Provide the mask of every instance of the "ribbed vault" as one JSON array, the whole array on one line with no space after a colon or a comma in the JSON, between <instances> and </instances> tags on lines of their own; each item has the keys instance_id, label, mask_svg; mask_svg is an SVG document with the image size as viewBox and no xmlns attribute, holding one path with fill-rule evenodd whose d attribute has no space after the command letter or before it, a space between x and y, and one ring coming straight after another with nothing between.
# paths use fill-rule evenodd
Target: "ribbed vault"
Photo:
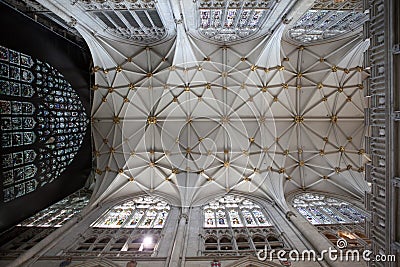
<instances>
[{"instance_id":1,"label":"ribbed vault","mask_svg":"<svg viewBox=\"0 0 400 267\"><path fill-rule=\"evenodd\" d=\"M139 46L121 42L95 33L78 20L76 27L88 43L93 55L95 79L92 118L95 155L97 159L96 179L93 203L144 192L165 196L172 204L187 206L201 204L204 199L230 192L243 192L274 200L282 209L287 210L285 194L298 189L327 191L361 198L368 186L364 179L364 162L368 159L364 150L364 81L369 75L363 67L363 53L370 44L354 37L316 45L298 46L282 40L285 24L278 26L270 36L231 46L212 44L189 36L181 20L176 20L176 37L152 46ZM178 5L172 5L173 13L176 19L181 11Z\"/></svg>"},{"instance_id":2,"label":"ribbed vault","mask_svg":"<svg viewBox=\"0 0 400 267\"><path fill-rule=\"evenodd\" d=\"M110 41L100 40L101 49L108 57L102 56L102 67L96 67L95 101L93 108L93 125L98 162L96 195L100 198L117 197L143 191L161 194L175 200L175 204L191 205L210 195L222 194L231 191L249 192L270 197L285 207L284 193L298 189L313 189L325 191L342 191L354 196L360 196L368 189L363 177L363 164L366 159L363 148L364 124L364 110L363 81L368 75L362 67L362 53L369 45L358 40L345 40L318 46L294 46L281 41L282 25L271 38L237 46L214 46L190 39L178 25L178 35L176 39L161 46L138 48L128 52L115 46Z\"/></svg>"}]
</instances>

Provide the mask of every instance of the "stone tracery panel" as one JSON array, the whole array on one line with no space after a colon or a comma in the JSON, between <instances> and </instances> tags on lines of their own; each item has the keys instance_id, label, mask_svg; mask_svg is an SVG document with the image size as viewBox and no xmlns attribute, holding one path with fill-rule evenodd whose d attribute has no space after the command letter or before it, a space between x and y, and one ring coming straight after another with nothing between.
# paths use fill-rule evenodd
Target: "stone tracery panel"
<instances>
[{"instance_id":1,"label":"stone tracery panel","mask_svg":"<svg viewBox=\"0 0 400 267\"><path fill-rule=\"evenodd\" d=\"M306 12L295 24L289 31L288 34L291 39L304 43L309 43L315 41L319 41L336 37L360 29L363 24L368 18L368 14L362 13L362 1L357 0L349 1L337 1L337 2L329 0L317 0L311 9Z\"/></svg>"},{"instance_id":2,"label":"stone tracery panel","mask_svg":"<svg viewBox=\"0 0 400 267\"><path fill-rule=\"evenodd\" d=\"M364 222L367 216L366 212L349 204L348 202L333 197L329 197L322 194L310 193L305 193L297 196L293 199L293 207L297 209L297 211L311 223L315 225L335 224L354 223L360 223Z\"/></svg>"},{"instance_id":3,"label":"stone tracery panel","mask_svg":"<svg viewBox=\"0 0 400 267\"><path fill-rule=\"evenodd\" d=\"M167 218L170 207L166 202L157 198L149 197L139 197L115 206L96 222L93 226L97 228L163 228L164 225Z\"/></svg>"},{"instance_id":4,"label":"stone tracery panel","mask_svg":"<svg viewBox=\"0 0 400 267\"><path fill-rule=\"evenodd\" d=\"M100 24L104 26L106 31L113 35L124 39L147 43L159 41L167 36L167 30L163 22L156 5L156 1L149 0L133 1L128 0L124 1L109 1L103 0L90 1L83 0L85 1L77 1L76 4L88 14L97 20Z\"/></svg>"},{"instance_id":5,"label":"stone tracery panel","mask_svg":"<svg viewBox=\"0 0 400 267\"><path fill-rule=\"evenodd\" d=\"M203 255L210 256L218 256L238 255L252 255L256 249L287 249L288 247L283 237L279 233L261 207L248 199L231 195L226 196L215 200L203 206L204 223L201 235L203 240Z\"/></svg>"},{"instance_id":6,"label":"stone tracery panel","mask_svg":"<svg viewBox=\"0 0 400 267\"><path fill-rule=\"evenodd\" d=\"M99 256L124 258L139 257L149 257L157 250L159 241L161 239L162 229L126 229L104 228L88 228L83 234L65 253L66 256L91 256L95 257Z\"/></svg>"},{"instance_id":7,"label":"stone tracery panel","mask_svg":"<svg viewBox=\"0 0 400 267\"><path fill-rule=\"evenodd\" d=\"M251 200L230 196L229 195L225 197L211 202L204 207L204 227L242 227L271 226L271 224L266 218L259 205L255 204Z\"/></svg>"},{"instance_id":8,"label":"stone tracery panel","mask_svg":"<svg viewBox=\"0 0 400 267\"><path fill-rule=\"evenodd\" d=\"M276 3L273 1L262 1L258 0L254 1L239 1L201 0L198 1L199 27L200 34L207 38L217 41L226 42L235 41L249 37L258 32L263 22L271 11Z\"/></svg>"},{"instance_id":9,"label":"stone tracery panel","mask_svg":"<svg viewBox=\"0 0 400 267\"><path fill-rule=\"evenodd\" d=\"M170 208L166 202L156 197L144 196L127 200L110 208L81 235L78 240L69 247L65 253L68 256L94 256L123 257L147 257L156 252L161 238L163 230Z\"/></svg>"}]
</instances>

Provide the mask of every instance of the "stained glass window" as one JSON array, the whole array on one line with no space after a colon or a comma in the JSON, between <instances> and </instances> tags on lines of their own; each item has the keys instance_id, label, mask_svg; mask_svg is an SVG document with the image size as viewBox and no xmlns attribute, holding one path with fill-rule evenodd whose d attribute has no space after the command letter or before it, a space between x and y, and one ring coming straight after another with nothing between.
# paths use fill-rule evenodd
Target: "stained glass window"
<instances>
[{"instance_id":1,"label":"stained glass window","mask_svg":"<svg viewBox=\"0 0 400 267\"><path fill-rule=\"evenodd\" d=\"M88 204L90 196L90 192L83 189L67 197L27 219L22 222L17 226L34 227L60 227L77 214Z\"/></svg>"},{"instance_id":2,"label":"stained glass window","mask_svg":"<svg viewBox=\"0 0 400 267\"><path fill-rule=\"evenodd\" d=\"M147 196L145 197L140 197L127 201L112 208L93 225L93 227L106 228L163 228L169 212L170 206L164 201L157 198Z\"/></svg>"},{"instance_id":3,"label":"stained glass window","mask_svg":"<svg viewBox=\"0 0 400 267\"><path fill-rule=\"evenodd\" d=\"M8 202L34 191L38 188L57 179L71 162L81 146L89 121L78 95L60 73L48 63L35 59L28 55L0 46L0 117L2 158L3 190L3 201Z\"/></svg>"},{"instance_id":4,"label":"stained glass window","mask_svg":"<svg viewBox=\"0 0 400 267\"><path fill-rule=\"evenodd\" d=\"M64 224L74 216L80 212L88 204L91 192L85 189L81 189L75 193L68 196L62 200L41 211L12 228L5 234L5 240L3 237L3 242L0 246L0 252L4 255L13 255L12 257L19 255L34 246Z\"/></svg>"},{"instance_id":5,"label":"stained glass window","mask_svg":"<svg viewBox=\"0 0 400 267\"><path fill-rule=\"evenodd\" d=\"M271 226L271 223L267 219L259 205L254 204L252 201L242 198L228 195L224 197L217 200L211 202L203 207L204 215L204 227L208 228L217 227L248 227Z\"/></svg>"},{"instance_id":6,"label":"stained glass window","mask_svg":"<svg viewBox=\"0 0 400 267\"><path fill-rule=\"evenodd\" d=\"M332 38L355 30L361 26L368 18L368 14L363 13L362 1L329 1L317 0L312 8L305 13L295 24L289 31L289 36L293 39L305 43Z\"/></svg>"},{"instance_id":7,"label":"stained glass window","mask_svg":"<svg viewBox=\"0 0 400 267\"><path fill-rule=\"evenodd\" d=\"M364 211L360 209L355 207L347 202L333 197L326 196L321 194L313 193L306 193L296 196L293 200L293 207L297 209L299 213L303 215L309 222L315 225L328 224L337 224L356 223L360 223L364 221L367 215Z\"/></svg>"},{"instance_id":8,"label":"stained glass window","mask_svg":"<svg viewBox=\"0 0 400 267\"><path fill-rule=\"evenodd\" d=\"M206 37L218 41L234 41L239 39L248 37L256 33L264 20L272 9L276 1L265 1L257 0L249 2L237 0L224 1L216 0L200 0L198 6L200 20L199 29L201 34Z\"/></svg>"},{"instance_id":9,"label":"stained glass window","mask_svg":"<svg viewBox=\"0 0 400 267\"><path fill-rule=\"evenodd\" d=\"M267 248L268 249L288 249L282 236L266 215L264 209L250 200L240 196L228 195L210 202L202 208L204 217L203 228L201 234L204 242L202 252L204 256L210 256L217 257L223 255L247 255L255 250Z\"/></svg>"}]
</instances>

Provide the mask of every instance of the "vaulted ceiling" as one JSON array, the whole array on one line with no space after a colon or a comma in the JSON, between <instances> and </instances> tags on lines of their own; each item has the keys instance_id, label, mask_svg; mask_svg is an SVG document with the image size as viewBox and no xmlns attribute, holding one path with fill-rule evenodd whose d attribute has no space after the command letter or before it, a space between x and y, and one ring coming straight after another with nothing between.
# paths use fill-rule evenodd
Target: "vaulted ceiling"
<instances>
[{"instance_id":1,"label":"vaulted ceiling","mask_svg":"<svg viewBox=\"0 0 400 267\"><path fill-rule=\"evenodd\" d=\"M42 4L73 25L85 39L92 51L95 77L92 117L94 153L97 160L96 179L93 203L131 195L143 191L164 196L173 204L187 206L199 204L215 196L230 192L244 192L271 199L286 209L285 195L295 190L314 190L334 192L360 198L369 187L364 179L364 164L368 159L364 149L364 82L369 72L363 68L363 53L369 46L368 41L362 41L359 34L361 28L354 28L354 22L349 17L348 27L342 26L336 34L319 35L317 43L306 37L319 31L336 29L331 15L319 15L320 25L311 29L305 24L303 33L305 37L290 38L301 26L298 21L307 21L307 10L327 1L278 1L218 1L214 0L190 1L74 1L70 2L39 0ZM353 16L350 12L363 16L358 6L345 8L336 4L325 7L342 12L336 19Z\"/></svg>"}]
</instances>

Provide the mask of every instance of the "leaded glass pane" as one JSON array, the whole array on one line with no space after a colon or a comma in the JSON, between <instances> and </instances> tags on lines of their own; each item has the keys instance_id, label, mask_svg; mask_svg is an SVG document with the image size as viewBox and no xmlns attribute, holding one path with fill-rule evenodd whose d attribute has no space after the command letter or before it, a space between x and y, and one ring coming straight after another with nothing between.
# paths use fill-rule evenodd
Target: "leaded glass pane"
<instances>
[{"instance_id":1,"label":"leaded glass pane","mask_svg":"<svg viewBox=\"0 0 400 267\"><path fill-rule=\"evenodd\" d=\"M9 50L7 48L0 46L0 60L7 61L8 61L9 55Z\"/></svg>"},{"instance_id":2,"label":"leaded glass pane","mask_svg":"<svg viewBox=\"0 0 400 267\"><path fill-rule=\"evenodd\" d=\"M266 218L263 213L259 210L259 207L256 207L258 208L253 210L254 217L255 217L257 221L260 226L271 226L271 224Z\"/></svg>"},{"instance_id":3,"label":"leaded glass pane","mask_svg":"<svg viewBox=\"0 0 400 267\"><path fill-rule=\"evenodd\" d=\"M216 214L217 214L217 223L218 227L226 227L228 226L227 221L226 215L225 211L221 210L218 210Z\"/></svg>"},{"instance_id":4,"label":"leaded glass pane","mask_svg":"<svg viewBox=\"0 0 400 267\"><path fill-rule=\"evenodd\" d=\"M230 210L229 211L229 217L231 221L232 225L232 227L243 227L243 225L239 216L239 214L238 210L232 209Z\"/></svg>"},{"instance_id":5,"label":"leaded glass pane","mask_svg":"<svg viewBox=\"0 0 400 267\"><path fill-rule=\"evenodd\" d=\"M88 204L90 196L90 192L86 191L83 189L63 199L49 207L43 210L31 217L25 220L17 226L24 226L29 227L33 226L38 227L60 227L64 224L76 214L78 213ZM35 186L32 182L32 180L25 183L25 190L28 191L30 190L33 191Z\"/></svg>"},{"instance_id":6,"label":"leaded glass pane","mask_svg":"<svg viewBox=\"0 0 400 267\"><path fill-rule=\"evenodd\" d=\"M205 227L215 227L216 224L215 219L215 215L213 210L209 209L205 211Z\"/></svg>"},{"instance_id":7,"label":"leaded glass pane","mask_svg":"<svg viewBox=\"0 0 400 267\"><path fill-rule=\"evenodd\" d=\"M11 105L10 101L6 101L0 100L0 114L11 114Z\"/></svg>"},{"instance_id":8,"label":"leaded glass pane","mask_svg":"<svg viewBox=\"0 0 400 267\"><path fill-rule=\"evenodd\" d=\"M142 228L151 228L153 225L155 218L157 214L157 212L153 210L148 210L144 219L139 227Z\"/></svg>"},{"instance_id":9,"label":"leaded glass pane","mask_svg":"<svg viewBox=\"0 0 400 267\"><path fill-rule=\"evenodd\" d=\"M167 212L166 211L162 211L158 213L158 217L157 217L155 222L154 224L154 228L163 228L164 225L166 220L167 214Z\"/></svg>"},{"instance_id":10,"label":"leaded glass pane","mask_svg":"<svg viewBox=\"0 0 400 267\"><path fill-rule=\"evenodd\" d=\"M142 210L136 210L134 215L126 226L128 228L133 228L137 227L139 222L140 222L142 217L143 217L144 213L144 211Z\"/></svg>"},{"instance_id":11,"label":"leaded glass pane","mask_svg":"<svg viewBox=\"0 0 400 267\"><path fill-rule=\"evenodd\" d=\"M203 208L204 216L204 227L242 227L246 226L248 227L267 226L271 226L271 225L262 211L260 207L249 200L229 195L225 197L215 201L211 202Z\"/></svg>"},{"instance_id":12,"label":"leaded glass pane","mask_svg":"<svg viewBox=\"0 0 400 267\"><path fill-rule=\"evenodd\" d=\"M20 63L20 53L16 51L9 49L9 62L13 64L19 65Z\"/></svg>"},{"instance_id":13,"label":"leaded glass pane","mask_svg":"<svg viewBox=\"0 0 400 267\"><path fill-rule=\"evenodd\" d=\"M2 63L0 63L0 77L8 78L9 76L9 68L8 64Z\"/></svg>"},{"instance_id":14,"label":"leaded glass pane","mask_svg":"<svg viewBox=\"0 0 400 267\"><path fill-rule=\"evenodd\" d=\"M247 226L255 226L257 225L250 211L248 210L242 210L242 215L243 213L244 220Z\"/></svg>"},{"instance_id":15,"label":"leaded glass pane","mask_svg":"<svg viewBox=\"0 0 400 267\"><path fill-rule=\"evenodd\" d=\"M358 223L363 222L366 217L366 213L360 209L356 208L352 206L347 202L342 200L331 197L326 197L325 195L314 193L305 193L295 197L293 200L293 205L298 211L301 214L311 223L320 225L335 224Z\"/></svg>"},{"instance_id":16,"label":"leaded glass pane","mask_svg":"<svg viewBox=\"0 0 400 267\"><path fill-rule=\"evenodd\" d=\"M163 228L164 225L167 218L170 207L166 202L157 198L147 197L139 197L115 206L112 208L93 225L94 227L107 228Z\"/></svg>"}]
</instances>

